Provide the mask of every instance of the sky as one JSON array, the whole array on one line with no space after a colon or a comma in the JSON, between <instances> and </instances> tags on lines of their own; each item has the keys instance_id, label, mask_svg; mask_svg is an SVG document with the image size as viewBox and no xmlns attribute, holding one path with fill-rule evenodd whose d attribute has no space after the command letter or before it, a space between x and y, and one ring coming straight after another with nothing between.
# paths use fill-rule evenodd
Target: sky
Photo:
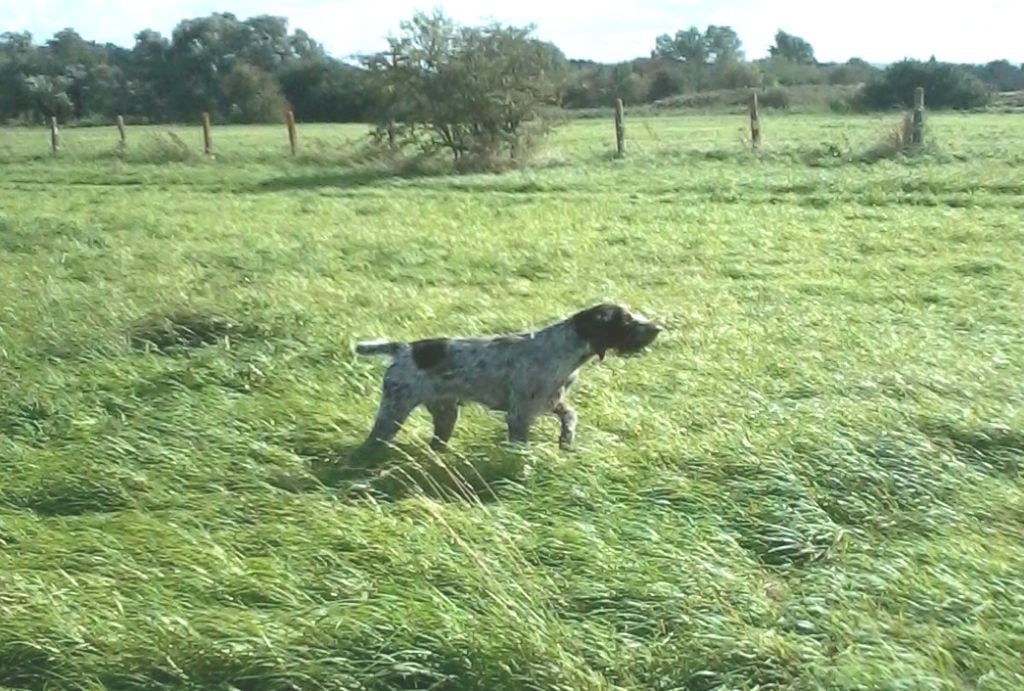
<instances>
[{"instance_id":1,"label":"sky","mask_svg":"<svg viewBox=\"0 0 1024 691\"><path fill-rule=\"evenodd\" d=\"M924 1L916 0L849 0L837 3L811 0L645 0L615 3L588 2L584 13L569 10L570 4L553 0L388 0L381 2L346 0L163 0L157 3L127 0L1 0L0 5L0 31L30 31L37 43L70 26L88 40L132 46L136 32L148 27L169 36L179 20L228 11L243 19L262 13L288 17L290 29L302 28L336 57L342 58L383 48L387 36L398 32L400 22L417 12L439 8L459 23L474 24L493 21L520 26L534 24L537 37L555 43L568 57L610 62L648 56L657 36L695 25L703 30L708 24L730 25L737 31L749 59L764 57L778 28L810 41L819 61L843 61L856 56L877 64L910 58L979 63L1006 58L1016 65L1024 62L1024 42L1020 38L1020 27L1024 25L1024 3L1020 0Z\"/></svg>"}]
</instances>

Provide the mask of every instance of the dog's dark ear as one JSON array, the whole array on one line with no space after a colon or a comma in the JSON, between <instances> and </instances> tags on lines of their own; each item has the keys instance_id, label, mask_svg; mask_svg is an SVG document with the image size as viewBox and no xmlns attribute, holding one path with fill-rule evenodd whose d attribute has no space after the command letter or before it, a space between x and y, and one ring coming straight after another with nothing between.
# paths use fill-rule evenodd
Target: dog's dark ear
<instances>
[{"instance_id":1,"label":"dog's dark ear","mask_svg":"<svg viewBox=\"0 0 1024 691\"><path fill-rule=\"evenodd\" d=\"M618 306L606 304L601 304L579 312L571 318L571 323L577 334L588 342L592 351L602 360L609 349L615 347L620 339L624 321L623 310Z\"/></svg>"}]
</instances>

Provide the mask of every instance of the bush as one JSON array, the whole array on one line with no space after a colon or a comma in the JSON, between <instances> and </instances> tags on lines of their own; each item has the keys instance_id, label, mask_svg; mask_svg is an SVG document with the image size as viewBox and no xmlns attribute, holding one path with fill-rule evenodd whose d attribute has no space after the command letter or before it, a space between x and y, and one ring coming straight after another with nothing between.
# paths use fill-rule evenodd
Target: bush
<instances>
[{"instance_id":1,"label":"bush","mask_svg":"<svg viewBox=\"0 0 1024 691\"><path fill-rule=\"evenodd\" d=\"M791 104L791 97L788 90L781 88L771 88L758 95L759 104L761 107L780 110L788 109Z\"/></svg>"},{"instance_id":2,"label":"bush","mask_svg":"<svg viewBox=\"0 0 1024 691\"><path fill-rule=\"evenodd\" d=\"M914 90L920 86L925 88L927 106L932 109L967 109L983 107L991 101L991 90L979 79L962 67L945 63L906 60L888 67L880 77L874 79L864 86L858 94L854 104L858 110L884 110L902 107L913 107Z\"/></svg>"},{"instance_id":3,"label":"bush","mask_svg":"<svg viewBox=\"0 0 1024 691\"><path fill-rule=\"evenodd\" d=\"M879 71L868 63L860 59L854 58L843 64L832 67L828 73L828 80L831 85L852 85L868 83Z\"/></svg>"},{"instance_id":4,"label":"bush","mask_svg":"<svg viewBox=\"0 0 1024 691\"><path fill-rule=\"evenodd\" d=\"M838 97L830 100L828 105L830 112L838 114L847 114L852 112L853 108L851 99L843 97Z\"/></svg>"},{"instance_id":5,"label":"bush","mask_svg":"<svg viewBox=\"0 0 1024 691\"><path fill-rule=\"evenodd\" d=\"M237 63L221 81L221 88L225 105L226 116L231 122L244 123L263 123L283 121L290 106L281 91L279 83L273 76L257 67L244 63Z\"/></svg>"},{"instance_id":6,"label":"bush","mask_svg":"<svg viewBox=\"0 0 1024 691\"><path fill-rule=\"evenodd\" d=\"M565 59L555 47L530 37L531 28L507 28L497 25L475 28L460 27L437 10L433 15L417 13L412 21L403 23L403 37L389 39L391 49L367 58L368 84L374 100L375 140L419 145L426 153L446 148L457 162L466 154L482 160L499 159L503 154L515 159L534 147L546 133L544 118L547 107L556 104L564 81Z\"/></svg>"},{"instance_id":7,"label":"bush","mask_svg":"<svg viewBox=\"0 0 1024 691\"><path fill-rule=\"evenodd\" d=\"M370 115L370 102L365 71L325 57L318 57L286 65L276 72L283 93L296 112L297 117L307 121L328 122L364 122Z\"/></svg>"},{"instance_id":8,"label":"bush","mask_svg":"<svg viewBox=\"0 0 1024 691\"><path fill-rule=\"evenodd\" d=\"M761 71L764 75L764 84L769 85L780 85L787 86L813 84L823 84L828 82L828 71L824 68L817 65L797 62L778 57L759 61Z\"/></svg>"},{"instance_id":9,"label":"bush","mask_svg":"<svg viewBox=\"0 0 1024 691\"><path fill-rule=\"evenodd\" d=\"M760 72L756 66L749 63L731 62L720 66L716 66L713 81L715 88L724 89L732 89L747 88L757 86L761 83L762 77Z\"/></svg>"},{"instance_id":10,"label":"bush","mask_svg":"<svg viewBox=\"0 0 1024 691\"><path fill-rule=\"evenodd\" d=\"M680 70L662 67L654 72L648 91L647 100L651 102L656 101L683 93L686 86L686 81L684 76Z\"/></svg>"}]
</instances>

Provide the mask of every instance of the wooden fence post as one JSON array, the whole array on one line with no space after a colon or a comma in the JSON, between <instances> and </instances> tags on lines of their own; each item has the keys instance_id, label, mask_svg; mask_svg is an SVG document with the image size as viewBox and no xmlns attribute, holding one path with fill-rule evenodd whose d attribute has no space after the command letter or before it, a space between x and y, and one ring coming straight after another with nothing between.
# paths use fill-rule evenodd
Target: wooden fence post
<instances>
[{"instance_id":1,"label":"wooden fence post","mask_svg":"<svg viewBox=\"0 0 1024 691\"><path fill-rule=\"evenodd\" d=\"M915 89L915 95L914 99L915 103L912 119L912 143L918 145L923 143L924 115L924 90L922 86Z\"/></svg>"},{"instance_id":2,"label":"wooden fence post","mask_svg":"<svg viewBox=\"0 0 1024 691\"><path fill-rule=\"evenodd\" d=\"M119 132L119 145L121 149L124 149L126 145L126 133L125 128L124 119L122 115L118 115L116 120L117 128Z\"/></svg>"},{"instance_id":3,"label":"wooden fence post","mask_svg":"<svg viewBox=\"0 0 1024 691\"><path fill-rule=\"evenodd\" d=\"M624 106L621 98L617 98L615 102L615 119L616 141L616 147L617 157L624 157Z\"/></svg>"},{"instance_id":4,"label":"wooden fence post","mask_svg":"<svg viewBox=\"0 0 1024 691\"><path fill-rule=\"evenodd\" d=\"M59 147L59 130L56 116L51 116L50 123L51 150L53 155L57 154Z\"/></svg>"},{"instance_id":5,"label":"wooden fence post","mask_svg":"<svg viewBox=\"0 0 1024 691\"><path fill-rule=\"evenodd\" d=\"M759 148L761 141L761 136L759 118L758 96L756 91L753 91L750 102L750 125L752 148L755 149Z\"/></svg>"},{"instance_id":6,"label":"wooden fence post","mask_svg":"<svg viewBox=\"0 0 1024 691\"><path fill-rule=\"evenodd\" d=\"M295 119L293 111L289 110L287 113L286 118L291 155L295 157L297 149L297 135Z\"/></svg>"},{"instance_id":7,"label":"wooden fence post","mask_svg":"<svg viewBox=\"0 0 1024 691\"><path fill-rule=\"evenodd\" d=\"M212 155L212 149L210 117L208 112L203 112L202 117L203 136L204 144L204 153L208 156Z\"/></svg>"},{"instance_id":8,"label":"wooden fence post","mask_svg":"<svg viewBox=\"0 0 1024 691\"><path fill-rule=\"evenodd\" d=\"M394 118L390 116L387 123L387 135L389 151L393 152L397 150L396 132L396 123ZM393 75L398 67L398 47L393 47L391 53L390 67ZM393 110L393 104L388 106L388 110ZM390 75L388 79L393 79Z\"/></svg>"}]
</instances>

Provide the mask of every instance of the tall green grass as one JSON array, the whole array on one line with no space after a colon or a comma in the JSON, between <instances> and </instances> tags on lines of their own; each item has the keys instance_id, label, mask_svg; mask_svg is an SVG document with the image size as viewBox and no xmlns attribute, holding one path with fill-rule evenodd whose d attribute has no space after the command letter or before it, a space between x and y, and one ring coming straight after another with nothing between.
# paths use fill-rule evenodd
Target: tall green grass
<instances>
[{"instance_id":1,"label":"tall green grass","mask_svg":"<svg viewBox=\"0 0 1024 691\"><path fill-rule=\"evenodd\" d=\"M627 119L627 158L616 162L611 122L582 120L559 130L536 167L499 175L391 175L388 167L358 158L363 128L300 125L301 156L290 160L284 128L214 128L215 160L204 160L198 128L173 129L188 155L161 154L164 128L132 128L122 156L113 129L65 129L58 157L50 157L42 130L0 130L0 488L0 687L23 689L1014 689L1024 686L1024 487L1020 474L1024 448L1023 126L1012 115L930 116L933 150L865 164L860 157L893 127L889 118L765 117L761 154L746 150L743 118ZM418 411L386 457L353 464L351 454L371 425L383 363L351 354L355 339L500 332L544 323L601 298L628 302L668 327L645 357L588 365L571 397L582 417L575 451L559 452L555 419L541 421L527 450L504 446L501 418L473 407L465 410L448 453L428 451L429 417Z\"/></svg>"}]
</instances>

